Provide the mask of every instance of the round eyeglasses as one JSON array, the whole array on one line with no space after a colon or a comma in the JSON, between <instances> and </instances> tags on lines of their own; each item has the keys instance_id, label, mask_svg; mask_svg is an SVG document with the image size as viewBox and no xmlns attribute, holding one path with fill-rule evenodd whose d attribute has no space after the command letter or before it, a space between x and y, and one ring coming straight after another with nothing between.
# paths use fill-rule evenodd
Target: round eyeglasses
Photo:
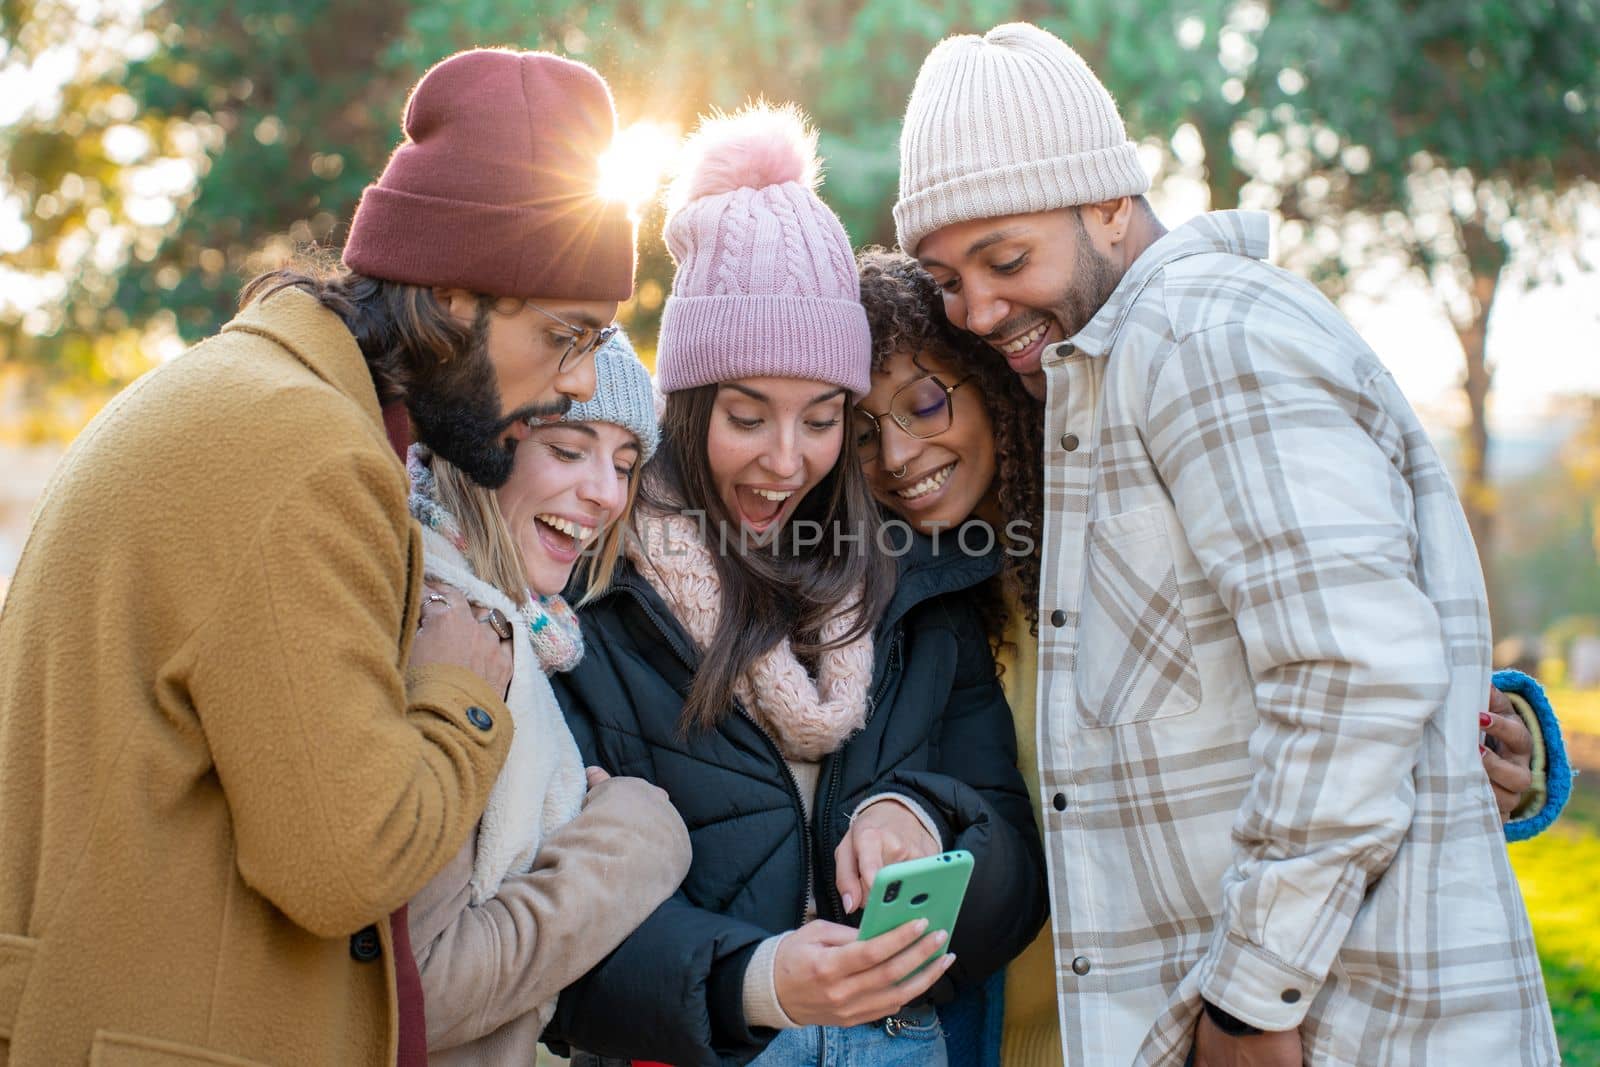
<instances>
[{"instance_id":1,"label":"round eyeglasses","mask_svg":"<svg viewBox=\"0 0 1600 1067\"><path fill-rule=\"evenodd\" d=\"M873 461L880 455L883 429L881 419L888 418L902 431L913 438L924 439L935 436L949 429L953 422L953 392L972 378L968 375L948 386L937 376L930 373L916 378L897 389L890 399L889 410L881 415L876 415L858 406L855 410L858 417L856 444L859 459L863 462Z\"/></svg>"},{"instance_id":2,"label":"round eyeglasses","mask_svg":"<svg viewBox=\"0 0 1600 1067\"><path fill-rule=\"evenodd\" d=\"M558 363L558 373L564 373L576 367L579 363L616 335L621 327L614 323L599 329L572 323L529 301L527 306L564 327L570 334L565 348Z\"/></svg>"}]
</instances>

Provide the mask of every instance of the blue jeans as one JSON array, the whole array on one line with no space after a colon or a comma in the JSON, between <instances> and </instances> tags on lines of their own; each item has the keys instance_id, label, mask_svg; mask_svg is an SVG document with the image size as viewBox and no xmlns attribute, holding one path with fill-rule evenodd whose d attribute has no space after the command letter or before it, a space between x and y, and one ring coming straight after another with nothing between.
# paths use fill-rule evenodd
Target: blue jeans
<instances>
[{"instance_id":1,"label":"blue jeans","mask_svg":"<svg viewBox=\"0 0 1600 1067\"><path fill-rule=\"evenodd\" d=\"M845 1028L812 1026L782 1031L749 1067L946 1067L947 1061L944 1038L937 1014L930 1005L905 1009L893 1019Z\"/></svg>"}]
</instances>

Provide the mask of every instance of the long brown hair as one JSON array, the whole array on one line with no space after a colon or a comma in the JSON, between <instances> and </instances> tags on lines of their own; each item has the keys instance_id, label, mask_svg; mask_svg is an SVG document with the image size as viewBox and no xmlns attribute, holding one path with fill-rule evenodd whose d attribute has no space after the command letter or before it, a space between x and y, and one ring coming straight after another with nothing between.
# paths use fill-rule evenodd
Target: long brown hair
<instances>
[{"instance_id":1,"label":"long brown hair","mask_svg":"<svg viewBox=\"0 0 1600 1067\"><path fill-rule=\"evenodd\" d=\"M255 276L240 292L240 308L287 288L302 289L339 317L356 339L374 380L380 405L404 398L416 367L449 362L470 349L475 330L457 321L437 299L431 288L374 278L351 272L329 254L311 249L284 267ZM480 297L480 322L488 311Z\"/></svg>"},{"instance_id":2,"label":"long brown hair","mask_svg":"<svg viewBox=\"0 0 1600 1067\"><path fill-rule=\"evenodd\" d=\"M744 548L738 522L725 510L711 473L707 439L719 386L711 384L669 394L662 420L662 444L647 473L642 495L647 509L662 513L702 512L721 589L719 624L696 672L679 722L685 731L714 729L733 707L735 683L756 660L788 637L802 662L853 641L877 626L893 594L897 574L894 560L878 549L880 516L859 464L848 447L841 447L839 458L827 476L808 494L770 546ZM832 643L819 640L823 624L840 611L858 607L856 624ZM797 522L815 521L823 531L820 545L804 546L797 541ZM854 440L852 407L844 405L842 442Z\"/></svg>"},{"instance_id":3,"label":"long brown hair","mask_svg":"<svg viewBox=\"0 0 1600 1067\"><path fill-rule=\"evenodd\" d=\"M950 365L957 374L971 374L994 429L997 468L995 490L1003 516L1038 524L1043 516L1042 403L1027 393L1017 376L995 351L976 337L951 325L944 315L939 287L914 259L901 253L874 246L862 250L858 255L862 302L866 309L871 333L873 369L878 371L896 353L915 355L925 352ZM1037 635L1042 530L1030 530L1031 552L1004 554L1001 579L1008 592L1019 598L1032 634ZM994 595L981 604L991 642L999 647L1010 615L1004 596Z\"/></svg>"}]
</instances>

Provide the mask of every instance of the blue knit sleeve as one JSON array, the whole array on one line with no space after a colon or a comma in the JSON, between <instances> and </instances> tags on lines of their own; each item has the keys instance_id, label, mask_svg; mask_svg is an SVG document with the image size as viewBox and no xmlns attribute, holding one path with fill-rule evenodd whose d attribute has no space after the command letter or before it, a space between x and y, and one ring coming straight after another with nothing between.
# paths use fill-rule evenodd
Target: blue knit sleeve
<instances>
[{"instance_id":1,"label":"blue knit sleeve","mask_svg":"<svg viewBox=\"0 0 1600 1067\"><path fill-rule=\"evenodd\" d=\"M1491 683L1503 692L1521 696L1534 711L1542 733L1546 754L1546 777L1547 797L1544 806L1532 815L1506 823L1503 831L1509 843L1532 838L1547 829L1557 818L1569 799L1573 780L1573 772L1563 745L1559 724L1546 694L1538 682L1527 674L1513 670L1501 670L1494 673Z\"/></svg>"}]
</instances>

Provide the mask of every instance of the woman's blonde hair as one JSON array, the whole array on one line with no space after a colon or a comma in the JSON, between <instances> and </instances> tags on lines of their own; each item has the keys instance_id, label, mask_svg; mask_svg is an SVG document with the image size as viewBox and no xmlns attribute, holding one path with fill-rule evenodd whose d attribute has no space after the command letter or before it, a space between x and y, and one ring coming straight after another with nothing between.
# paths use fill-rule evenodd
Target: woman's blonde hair
<instances>
[{"instance_id":1,"label":"woman's blonde hair","mask_svg":"<svg viewBox=\"0 0 1600 1067\"><path fill-rule=\"evenodd\" d=\"M436 454L431 461L441 507L455 518L465 542L464 553L475 574L504 592L512 601L520 604L529 594L524 560L501 510L495 492L478 485L456 467ZM588 603L608 587L622 552L626 522L633 510L640 482L638 464L631 473L622 512L604 530L593 548L585 551L582 565L584 592L575 607Z\"/></svg>"}]
</instances>

